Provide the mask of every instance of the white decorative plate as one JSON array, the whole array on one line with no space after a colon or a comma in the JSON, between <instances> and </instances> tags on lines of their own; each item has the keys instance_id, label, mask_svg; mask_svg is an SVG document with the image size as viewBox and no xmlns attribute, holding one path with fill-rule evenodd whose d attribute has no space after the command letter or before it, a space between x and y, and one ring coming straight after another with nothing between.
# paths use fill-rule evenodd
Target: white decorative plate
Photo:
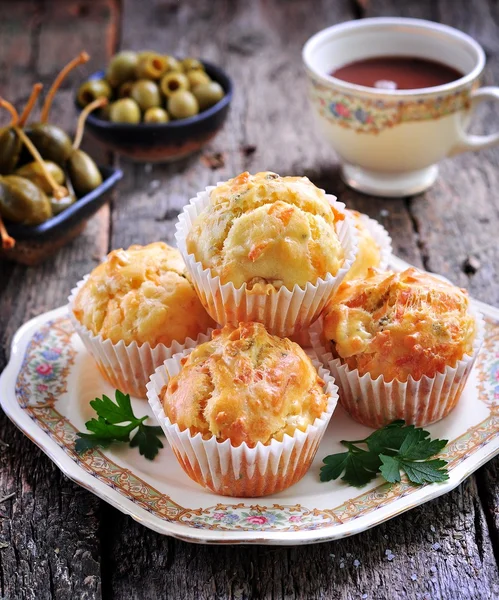
<instances>
[{"instance_id":1,"label":"white decorative plate","mask_svg":"<svg viewBox=\"0 0 499 600\"><path fill-rule=\"evenodd\" d=\"M136 449L116 445L105 451L95 450L80 456L73 451L76 430L85 430L85 422L93 415L88 402L101 394L113 395L114 390L103 380L73 329L64 307L42 315L25 324L16 334L13 342L10 361L0 378L0 402L5 412L19 428L49 456L68 477L151 529L192 542L215 543L297 544L318 542L347 536L363 531L452 489L499 451L499 310L475 301L477 308L483 312L486 320L486 339L463 395L456 409L444 420L429 427L432 435L451 440L442 455L449 461L449 481L417 488L406 481L392 485L377 480L360 491L341 482L319 483L319 469L324 456L341 450L340 439L359 439L368 435L370 430L354 422L338 406L311 470L298 484L277 495L254 499L242 499L217 496L203 489L186 477L167 445L152 463L141 457ZM137 414L151 414L147 401L133 399L133 407ZM392 267L398 270L408 265L393 257Z\"/></svg>"}]
</instances>

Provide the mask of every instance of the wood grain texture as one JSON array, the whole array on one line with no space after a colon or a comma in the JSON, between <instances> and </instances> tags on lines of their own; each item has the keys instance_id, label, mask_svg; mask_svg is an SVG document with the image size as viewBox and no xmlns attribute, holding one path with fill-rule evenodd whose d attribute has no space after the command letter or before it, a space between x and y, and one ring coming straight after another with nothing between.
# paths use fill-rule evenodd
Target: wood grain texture
<instances>
[{"instance_id":1,"label":"wood grain texture","mask_svg":"<svg viewBox=\"0 0 499 600\"><path fill-rule=\"evenodd\" d=\"M221 167L212 169L199 155L171 165L140 165L119 161L126 174L117 199L90 222L85 234L44 265L33 270L0 262L0 370L5 363L12 334L24 320L63 303L72 284L97 263L109 248L157 240L174 241L174 222L179 210L200 189L241 172L269 169L284 174L303 174L341 200L381 221L392 235L396 253L411 262L443 273L485 301L499 303L497 226L499 206L496 195L498 150L466 155L443 163L439 182L426 194L408 199L375 199L349 190L339 179L336 157L315 128L305 95L300 51L308 36L327 25L352 18L392 14L440 20L465 30L482 42L489 56L484 82L499 82L499 9L494 0L479 0L470 12L467 1L316 0L312 3L299 0L206 0L146 2L123 1L119 16L116 2L79 0L64 3L45 1L0 4L0 81L2 93L18 101L26 98L35 76L49 82L67 55L91 47L94 62L89 68L101 66L117 38L116 17L122 16L121 47L136 49L152 48L179 55L198 55L224 66L235 80L236 92L226 127L202 153L207 157L221 155ZM499 461L493 461L455 491L365 533L335 542L293 548L196 546L153 533L68 481L47 458L2 417L0 421L0 437L11 445L0 449L0 496L15 492L15 497L0 504L0 595L5 598L152 598L207 599L290 598L455 600L463 598L491 600L499 596L499 517ZM74 122L70 83L61 94L53 112L63 125ZM477 132L488 130L487 122L497 122L493 108L483 108L474 126ZM477 255L482 265L474 276L464 275L461 262L469 255Z\"/></svg>"},{"instance_id":2,"label":"wood grain texture","mask_svg":"<svg viewBox=\"0 0 499 600\"><path fill-rule=\"evenodd\" d=\"M300 53L302 44L313 32L325 26L355 16L350 2L316 2L312 11L309 3L295 2L225 2L167 3L147 8L125 1L122 47L142 49L146 34L149 46L180 55L196 54L222 64L235 79L236 93L226 128L205 151L205 155L222 154L224 166L213 171L195 157L178 166L126 165L127 176L120 199L113 211L112 246L125 246L133 242L149 242L159 238L173 242L175 214L197 190L247 169L253 172L268 169L284 174L303 173L348 204L380 220L392 234L396 253L418 266L441 267L435 254L443 249L452 256L457 244L466 245L468 238L431 242L418 218L438 228L437 217L449 214L448 199L441 189L454 175L445 171L432 197L432 206L423 208L426 198L379 200L352 192L340 181L335 156L314 127L304 92ZM107 506L103 555L104 590L114 598L328 598L349 599L455 598L492 599L499 595L499 577L487 523L474 478L456 491L364 534L345 540L308 547L284 548L256 547L199 547L159 536ZM433 2L411 3L409 10L384 3L381 11L435 18ZM457 228L455 213L465 208L459 191L447 228ZM455 258L456 271L444 270L459 281L462 274ZM374 12L375 2L368 5Z\"/></svg>"},{"instance_id":3,"label":"wood grain texture","mask_svg":"<svg viewBox=\"0 0 499 600\"><path fill-rule=\"evenodd\" d=\"M64 477L55 465L2 414L0 418L0 438L10 446L0 446L0 496L14 494L12 498L0 504L0 597L8 599L82 598L89 599L101 597L100 559L100 501ZM49 84L58 70L74 55L85 47L92 51L94 66L105 62L109 53L107 39L115 37L116 23L112 21L111 2L102 0L95 2L3 2L0 7L0 71L2 95L19 106L24 103L34 82L39 81ZM41 266L32 269L0 261L0 371L5 365L13 332L27 319L65 303L71 286L95 265L108 250L109 208L105 206L88 224L82 235ZM71 76L56 99L50 120L73 132L77 120L70 89L88 70L83 69ZM83 33L75 36L75 27Z\"/></svg>"}]
</instances>

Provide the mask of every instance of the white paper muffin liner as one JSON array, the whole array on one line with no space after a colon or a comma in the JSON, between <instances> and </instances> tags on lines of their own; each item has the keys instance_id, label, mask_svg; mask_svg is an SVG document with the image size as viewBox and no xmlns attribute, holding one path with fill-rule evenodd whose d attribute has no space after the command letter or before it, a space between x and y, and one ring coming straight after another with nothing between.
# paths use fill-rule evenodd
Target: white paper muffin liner
<instances>
[{"instance_id":1,"label":"white paper muffin liner","mask_svg":"<svg viewBox=\"0 0 499 600\"><path fill-rule=\"evenodd\" d=\"M188 338L182 343L175 341L169 346L159 343L153 349L149 343L140 344L133 342L126 344L123 340L115 344L110 339L105 339L100 335L95 335L78 321L73 312L74 302L78 292L88 278L88 274L73 289L68 299L69 303L68 310L70 319L75 329L88 351L95 360L102 375L111 385L123 392L141 398L146 399L146 385L157 367L163 364L165 360L187 348L191 348L210 339L213 329L209 329L205 332L200 334L195 340Z\"/></svg>"},{"instance_id":2,"label":"white paper muffin liner","mask_svg":"<svg viewBox=\"0 0 499 600\"><path fill-rule=\"evenodd\" d=\"M296 284L292 291L284 287L271 294L257 294L247 290L245 283L238 289L230 282L221 285L220 276L213 276L209 268L204 269L202 263L197 261L193 254L188 254L186 246L186 238L197 216L209 204L210 193L216 186L209 186L186 205L176 224L176 239L201 301L207 311L217 323L223 324L230 323L237 326L239 322L257 321L263 323L270 333L284 337L307 327L319 316L327 301L339 286L355 259L357 252L357 235L349 215L337 224L337 233L345 254L344 263L335 276L327 274L325 279L319 278L315 284L307 283L302 289ZM325 194L329 202L333 204L338 211L344 212L345 204L336 201L336 197Z\"/></svg>"},{"instance_id":3,"label":"white paper muffin liner","mask_svg":"<svg viewBox=\"0 0 499 600\"><path fill-rule=\"evenodd\" d=\"M315 323L310 333L312 346L322 364L330 370L339 388L340 403L355 420L369 427L378 428L398 419L403 419L408 424L419 426L426 426L438 421L447 416L456 405L464 388L484 338L484 323L482 314L470 308L470 312L475 317L477 326L472 355L467 354L457 362L455 367L447 366L442 373L438 373L433 377L424 376L419 380L415 380L410 376L406 382L395 380L386 383L382 375L374 380L368 372L361 377L357 369L351 369L338 358L334 358L331 352L326 349L322 341L322 318Z\"/></svg>"},{"instance_id":4,"label":"white paper muffin liner","mask_svg":"<svg viewBox=\"0 0 499 600\"><path fill-rule=\"evenodd\" d=\"M310 467L337 403L338 398L337 387L328 371L321 366L318 361L312 361L325 383L324 390L328 397L327 410L304 431L296 430L293 436L285 434L282 441L272 440L269 445L258 444L252 449L244 442L238 447L232 446L229 439L219 443L214 436L206 441L199 432L193 436L189 430L181 431L178 425L172 423L165 413L160 398L160 393L171 377L179 373L182 367L181 360L193 350L189 348L167 360L155 372L147 386L147 395L149 403L171 446L181 466L189 477L203 486L221 495L245 497L258 497L279 492L294 484L303 477Z\"/></svg>"}]
</instances>

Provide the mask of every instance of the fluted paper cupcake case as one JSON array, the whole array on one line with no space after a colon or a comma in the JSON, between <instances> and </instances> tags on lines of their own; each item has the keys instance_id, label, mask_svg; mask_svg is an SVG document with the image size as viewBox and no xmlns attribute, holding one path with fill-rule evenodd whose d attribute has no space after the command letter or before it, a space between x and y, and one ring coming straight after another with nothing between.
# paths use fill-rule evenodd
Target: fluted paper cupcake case
<instances>
[{"instance_id":1,"label":"fluted paper cupcake case","mask_svg":"<svg viewBox=\"0 0 499 600\"><path fill-rule=\"evenodd\" d=\"M200 334L195 340L188 338L182 343L175 341L169 346L159 343L154 348L148 343L139 344L135 341L125 345L124 340L115 344L110 340L94 334L79 322L73 311L74 301L79 290L88 278L88 274L84 279L77 283L76 287L70 292L68 309L71 322L86 348L95 360L100 371L104 378L114 387L125 393L141 398L146 399L146 385L157 367L163 364L165 360L187 348L191 348L210 339L213 329L209 329L205 332Z\"/></svg>"},{"instance_id":2,"label":"fluted paper cupcake case","mask_svg":"<svg viewBox=\"0 0 499 600\"><path fill-rule=\"evenodd\" d=\"M257 497L280 492L299 481L309 469L338 400L337 387L328 371L318 364L318 360L313 362L325 384L324 389L329 398L326 411L303 431L296 430L293 436L285 434L282 441L272 440L270 444L264 445L260 442L252 449L244 441L239 447L233 447L229 439L219 443L214 436L207 440L199 433L192 435L189 430L181 431L178 425L171 422L164 412L160 397L161 390L166 386L170 378L180 372L182 358L188 355L192 350L186 350L169 359L155 372L147 386L147 394L149 402L155 416L159 422L172 449L182 468L191 479L221 495L241 497Z\"/></svg>"},{"instance_id":3,"label":"fluted paper cupcake case","mask_svg":"<svg viewBox=\"0 0 499 600\"><path fill-rule=\"evenodd\" d=\"M367 228L375 241L380 248L380 263L378 267L381 270L386 270L389 266L390 259L392 252L392 244L391 237L383 226L377 221L362 213L361 220ZM310 327L308 327L296 332L291 336L292 341L296 342L303 348L307 348L311 347L310 334Z\"/></svg>"},{"instance_id":4,"label":"fluted paper cupcake case","mask_svg":"<svg viewBox=\"0 0 499 600\"><path fill-rule=\"evenodd\" d=\"M420 427L429 425L446 417L456 405L461 395L482 343L484 335L484 323L482 315L478 311L469 310L476 320L477 328L472 355L466 354L453 367L449 366L433 377L424 376L417 381L410 376L406 382L395 380L386 383L382 375L374 380L368 372L361 377L357 369L351 369L328 351L321 340L322 319L315 323L310 334L313 349L324 366L329 369L339 388L339 402L353 418L364 425L374 428L379 428L395 420L402 419L408 424L412 424Z\"/></svg>"},{"instance_id":5,"label":"fluted paper cupcake case","mask_svg":"<svg viewBox=\"0 0 499 600\"><path fill-rule=\"evenodd\" d=\"M296 286L291 290L284 287L269 294L257 294L247 290L245 284L237 288L230 282L222 284L219 276L213 276L209 268L205 269L193 254L187 254L186 239L196 217L209 204L210 193L216 186L209 186L186 205L176 225L177 230L176 234L177 244L191 275L199 297L207 311L217 323L236 325L240 322L256 321L264 324L270 333L283 337L288 336L310 325L320 314L328 300L340 284L355 259L357 251L357 236L349 215L337 224L337 233L345 254L344 263L335 276L328 273L324 279L318 278L316 284L308 283L303 287ZM335 197L325 194L329 202L333 203L337 210L344 212L344 204L336 201Z\"/></svg>"}]
</instances>

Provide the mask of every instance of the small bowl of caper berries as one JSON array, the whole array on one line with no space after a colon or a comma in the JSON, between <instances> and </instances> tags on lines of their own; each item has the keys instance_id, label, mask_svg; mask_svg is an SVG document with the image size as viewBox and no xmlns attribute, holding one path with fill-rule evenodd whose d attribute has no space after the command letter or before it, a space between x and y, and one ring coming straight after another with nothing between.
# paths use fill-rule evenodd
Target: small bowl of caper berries
<instances>
[{"instance_id":1,"label":"small bowl of caper berries","mask_svg":"<svg viewBox=\"0 0 499 600\"><path fill-rule=\"evenodd\" d=\"M106 98L109 104L87 116L87 127L96 138L110 149L133 160L147 162L166 162L183 158L197 151L214 137L225 121L232 96L232 82L226 73L218 66L193 58L178 59L172 56L150 51L137 52L123 51L113 56L106 70L93 73L79 88L76 95L76 105L81 109L101 98Z\"/></svg>"}]
</instances>

